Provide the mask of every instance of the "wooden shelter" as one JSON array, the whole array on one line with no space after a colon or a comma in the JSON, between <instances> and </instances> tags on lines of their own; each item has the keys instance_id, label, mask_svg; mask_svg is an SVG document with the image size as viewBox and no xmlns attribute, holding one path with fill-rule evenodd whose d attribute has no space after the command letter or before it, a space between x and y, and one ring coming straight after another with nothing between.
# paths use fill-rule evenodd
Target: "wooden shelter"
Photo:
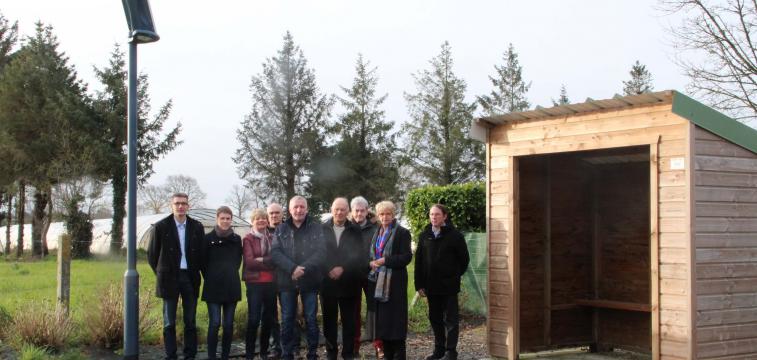
<instances>
[{"instance_id":1,"label":"wooden shelter","mask_svg":"<svg viewBox=\"0 0 757 360\"><path fill-rule=\"evenodd\" d=\"M583 345L595 349L623 348L649 353L652 359L757 359L757 131L752 129L674 90L552 107L477 119L473 122L470 135L486 143L487 169L487 227L489 248L488 343L491 356L516 360L521 353Z\"/></svg>"}]
</instances>

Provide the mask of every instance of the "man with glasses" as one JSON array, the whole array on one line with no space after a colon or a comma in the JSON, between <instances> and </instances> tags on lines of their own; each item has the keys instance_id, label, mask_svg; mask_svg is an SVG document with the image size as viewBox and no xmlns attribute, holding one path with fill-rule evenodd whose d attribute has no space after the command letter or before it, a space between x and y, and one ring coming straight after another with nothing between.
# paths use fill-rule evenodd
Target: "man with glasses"
<instances>
[{"instance_id":1,"label":"man with glasses","mask_svg":"<svg viewBox=\"0 0 757 360\"><path fill-rule=\"evenodd\" d=\"M188 195L184 193L174 193L171 198L172 214L154 224L149 234L148 253L148 262L156 276L156 296L163 299L163 336L166 359L177 359L176 328L176 314L179 300L181 296L183 314L184 332L183 353L184 359L194 359L197 352L196 308L201 282L200 269L204 248L204 230L202 224L188 216L189 204Z\"/></svg>"}]
</instances>

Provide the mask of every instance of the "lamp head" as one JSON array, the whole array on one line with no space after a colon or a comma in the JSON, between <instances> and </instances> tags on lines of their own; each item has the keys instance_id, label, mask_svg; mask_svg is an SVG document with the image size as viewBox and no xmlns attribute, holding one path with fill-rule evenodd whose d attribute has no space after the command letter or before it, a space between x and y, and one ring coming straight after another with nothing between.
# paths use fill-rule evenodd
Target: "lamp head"
<instances>
[{"instance_id":1,"label":"lamp head","mask_svg":"<svg viewBox=\"0 0 757 360\"><path fill-rule=\"evenodd\" d=\"M138 44L143 43L148 43L158 41L159 37L155 30L150 8L148 0L122 0L129 30L130 42L134 42Z\"/></svg>"}]
</instances>

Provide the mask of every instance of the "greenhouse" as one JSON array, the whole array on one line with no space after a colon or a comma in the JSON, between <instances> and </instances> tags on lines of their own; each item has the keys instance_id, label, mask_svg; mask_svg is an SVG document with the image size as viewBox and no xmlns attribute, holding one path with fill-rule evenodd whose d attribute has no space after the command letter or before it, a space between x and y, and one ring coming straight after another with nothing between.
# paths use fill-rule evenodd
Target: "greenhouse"
<instances>
[{"instance_id":1,"label":"greenhouse","mask_svg":"<svg viewBox=\"0 0 757 360\"><path fill-rule=\"evenodd\" d=\"M95 254L104 254L108 252L110 240L110 234L112 223L112 219L99 219L93 221L93 239L91 247L91 252ZM146 249L148 239L147 235L153 224L159 221L169 215L168 213L159 214L145 215L137 217L137 245L139 249ZM215 224L216 209L190 209L188 216L201 222L205 228L205 232L209 232ZM58 238L65 233L64 222L55 222L51 223L47 235L47 241L49 250L57 249ZM250 224L246 221L238 216L234 216L232 226L237 234L244 236L248 231ZM31 249L32 240L31 233L31 223L24 225L24 249ZM17 225L11 226L11 244L13 249L15 249L18 234ZM124 220L124 248L126 239L126 217Z\"/></svg>"}]
</instances>

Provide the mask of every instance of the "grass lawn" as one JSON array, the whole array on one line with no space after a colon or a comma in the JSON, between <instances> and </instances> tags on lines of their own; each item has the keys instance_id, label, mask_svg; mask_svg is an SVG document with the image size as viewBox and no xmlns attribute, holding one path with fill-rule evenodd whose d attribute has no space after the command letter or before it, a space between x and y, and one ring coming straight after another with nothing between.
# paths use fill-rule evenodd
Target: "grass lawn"
<instances>
[{"instance_id":1,"label":"grass lawn","mask_svg":"<svg viewBox=\"0 0 757 360\"><path fill-rule=\"evenodd\" d=\"M45 260L17 262L13 257L0 261L0 306L13 314L34 302L44 300L53 305L56 299L57 267L55 256L48 256ZM94 308L100 295L109 284L114 283L122 286L126 266L125 257L114 258L96 258L85 260L73 260L71 267L71 312L77 328L74 344L85 344L83 311ZM410 330L416 332L429 330L426 315L427 309L425 301L420 300L409 310ZM140 296L148 296L154 290L155 278L143 255L138 258L138 269L140 276ZM208 320L206 304L199 300L197 312L198 341L204 343ZM247 305L243 290L242 301L237 305L236 338L242 338ZM160 322L140 340L143 344L159 344L161 331ZM410 304L415 294L413 277L414 261L409 266L408 303ZM161 300L156 298L150 309L139 309L148 312L157 319L161 319ZM177 330L182 331L181 324Z\"/></svg>"}]
</instances>

